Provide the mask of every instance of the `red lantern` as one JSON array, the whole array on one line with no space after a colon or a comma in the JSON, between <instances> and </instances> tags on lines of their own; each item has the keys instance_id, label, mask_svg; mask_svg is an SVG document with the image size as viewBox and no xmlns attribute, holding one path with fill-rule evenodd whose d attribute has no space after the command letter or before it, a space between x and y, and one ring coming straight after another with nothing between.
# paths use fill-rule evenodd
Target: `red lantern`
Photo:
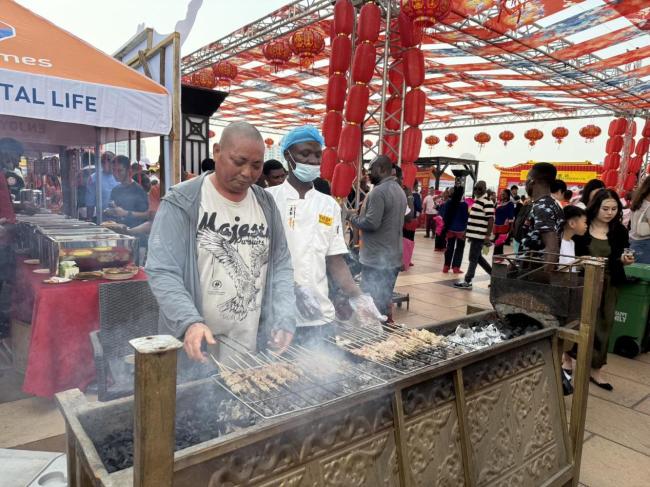
<instances>
[{"instance_id":1,"label":"red lantern","mask_svg":"<svg viewBox=\"0 0 650 487\"><path fill-rule=\"evenodd\" d=\"M561 126L553 129L552 134L552 135L556 140L558 144L558 145L562 143L562 139L568 136L569 132L567 128Z\"/></svg>"},{"instance_id":2,"label":"red lantern","mask_svg":"<svg viewBox=\"0 0 650 487\"><path fill-rule=\"evenodd\" d=\"M332 41L329 71L330 76L336 73L346 73L350 65L352 53L352 42L350 38L346 36L340 35L335 37Z\"/></svg>"},{"instance_id":3,"label":"red lantern","mask_svg":"<svg viewBox=\"0 0 650 487\"><path fill-rule=\"evenodd\" d=\"M636 185L637 181L637 175L634 173L628 173L627 177L626 177L623 185L623 189L627 191L629 191L633 190Z\"/></svg>"},{"instance_id":4,"label":"red lantern","mask_svg":"<svg viewBox=\"0 0 650 487\"><path fill-rule=\"evenodd\" d=\"M332 179L331 192L333 197L340 198L344 198L348 196L352 188L352 184L356 176L356 170L354 165L349 163L340 163L335 167Z\"/></svg>"},{"instance_id":5,"label":"red lantern","mask_svg":"<svg viewBox=\"0 0 650 487\"><path fill-rule=\"evenodd\" d=\"M274 140L271 138L266 138L265 141L264 141L267 147L270 148L274 145Z\"/></svg>"},{"instance_id":6,"label":"red lantern","mask_svg":"<svg viewBox=\"0 0 650 487\"><path fill-rule=\"evenodd\" d=\"M512 141L514 139L514 135L511 131L507 130L503 131L499 133L499 138L504 142L504 146L507 146L508 142Z\"/></svg>"},{"instance_id":7,"label":"red lantern","mask_svg":"<svg viewBox=\"0 0 650 487\"><path fill-rule=\"evenodd\" d=\"M277 41L272 41L268 43L263 47L262 51L265 57L273 67L275 72L276 72L282 67L291 59L292 53L290 45L286 40L281 40Z\"/></svg>"},{"instance_id":8,"label":"red lantern","mask_svg":"<svg viewBox=\"0 0 650 487\"><path fill-rule=\"evenodd\" d=\"M422 41L422 29L415 29L412 19L403 12L401 12L398 18L397 24L399 29L401 44L404 48L408 48L418 46Z\"/></svg>"},{"instance_id":9,"label":"red lantern","mask_svg":"<svg viewBox=\"0 0 650 487\"><path fill-rule=\"evenodd\" d=\"M627 120L623 117L612 120L609 125L608 134L610 137L618 135L624 135L627 127Z\"/></svg>"},{"instance_id":10,"label":"red lantern","mask_svg":"<svg viewBox=\"0 0 650 487\"><path fill-rule=\"evenodd\" d=\"M426 95L422 90L417 88L411 90L406 94L404 108L404 120L410 127L416 127L423 123L425 115Z\"/></svg>"},{"instance_id":11,"label":"red lantern","mask_svg":"<svg viewBox=\"0 0 650 487\"><path fill-rule=\"evenodd\" d=\"M447 143L449 148L453 147L453 144L458 140L458 136L454 133L450 133L446 135L444 139Z\"/></svg>"},{"instance_id":12,"label":"red lantern","mask_svg":"<svg viewBox=\"0 0 650 487\"><path fill-rule=\"evenodd\" d=\"M350 122L360 124L364 121L366 114L369 101L369 88L363 84L355 84L350 89L347 102L345 108L345 118L347 122Z\"/></svg>"},{"instance_id":13,"label":"red lantern","mask_svg":"<svg viewBox=\"0 0 650 487\"><path fill-rule=\"evenodd\" d=\"M359 159L361 144L361 129L360 125L347 123L341 132L341 134L338 145L338 156L341 161L351 163L355 162Z\"/></svg>"},{"instance_id":14,"label":"red lantern","mask_svg":"<svg viewBox=\"0 0 650 487\"><path fill-rule=\"evenodd\" d=\"M359 42L368 42L372 43L376 42L379 36L381 17L381 12L379 7L374 3L366 3L360 10L358 21L357 37Z\"/></svg>"},{"instance_id":15,"label":"red lantern","mask_svg":"<svg viewBox=\"0 0 650 487\"><path fill-rule=\"evenodd\" d=\"M372 78L374 70L376 57L376 50L373 44L365 42L364 43L357 45L354 56L354 60L352 66L352 81L355 83L361 83L368 84Z\"/></svg>"},{"instance_id":16,"label":"red lantern","mask_svg":"<svg viewBox=\"0 0 650 487\"><path fill-rule=\"evenodd\" d=\"M396 95L401 96L404 82L404 77L402 68L401 64L393 65L389 69L388 78L389 76L389 84L388 88L390 96Z\"/></svg>"},{"instance_id":17,"label":"red lantern","mask_svg":"<svg viewBox=\"0 0 650 487\"><path fill-rule=\"evenodd\" d=\"M611 153L613 154L607 154L607 155L604 160L604 168L607 170L616 170L619 168L621 159L620 154L616 153Z\"/></svg>"},{"instance_id":18,"label":"red lantern","mask_svg":"<svg viewBox=\"0 0 650 487\"><path fill-rule=\"evenodd\" d=\"M333 29L335 34L351 35L354 23L354 7L351 0L337 0L337 1L334 7L334 16Z\"/></svg>"},{"instance_id":19,"label":"red lantern","mask_svg":"<svg viewBox=\"0 0 650 487\"><path fill-rule=\"evenodd\" d=\"M326 115L323 122L323 135L326 147L336 147L339 141L341 130L342 130L343 118L341 113L336 111L329 111Z\"/></svg>"},{"instance_id":20,"label":"red lantern","mask_svg":"<svg viewBox=\"0 0 650 487\"><path fill-rule=\"evenodd\" d=\"M608 154L615 153L619 153L623 146L623 139L621 135L617 135L609 138L606 144L606 153Z\"/></svg>"},{"instance_id":21,"label":"red lantern","mask_svg":"<svg viewBox=\"0 0 650 487\"><path fill-rule=\"evenodd\" d=\"M216 134L215 133L214 131L210 130L208 132L208 138L211 139L209 138L214 138Z\"/></svg>"},{"instance_id":22,"label":"red lantern","mask_svg":"<svg viewBox=\"0 0 650 487\"><path fill-rule=\"evenodd\" d=\"M326 107L327 111L342 111L344 106L347 89L347 78L342 74L335 74L329 77L326 99Z\"/></svg>"},{"instance_id":23,"label":"red lantern","mask_svg":"<svg viewBox=\"0 0 650 487\"><path fill-rule=\"evenodd\" d=\"M644 126L641 133L642 136L650 138L650 119L646 119Z\"/></svg>"},{"instance_id":24,"label":"red lantern","mask_svg":"<svg viewBox=\"0 0 650 487\"><path fill-rule=\"evenodd\" d=\"M603 181L606 187L612 187L616 186L618 179L618 175L617 171L613 170L609 170L611 171L607 171L607 172L603 178Z\"/></svg>"},{"instance_id":25,"label":"red lantern","mask_svg":"<svg viewBox=\"0 0 650 487\"><path fill-rule=\"evenodd\" d=\"M579 132L580 136L586 139L586 142L592 142L594 138L599 136L601 133L601 128L595 125L591 124L581 128Z\"/></svg>"},{"instance_id":26,"label":"red lantern","mask_svg":"<svg viewBox=\"0 0 650 487\"><path fill-rule=\"evenodd\" d=\"M529 143L530 147L535 146L536 142L537 142L543 138L543 132L538 129L530 129L525 132L524 136L528 141L529 139Z\"/></svg>"},{"instance_id":27,"label":"red lantern","mask_svg":"<svg viewBox=\"0 0 650 487\"><path fill-rule=\"evenodd\" d=\"M311 27L306 27L295 32L291 37L290 42L293 52L299 56L303 67L310 67L313 63L315 56L321 53L324 48L324 37L319 31Z\"/></svg>"},{"instance_id":28,"label":"red lantern","mask_svg":"<svg viewBox=\"0 0 650 487\"><path fill-rule=\"evenodd\" d=\"M331 182L336 165L337 163L337 153L335 149L331 147L328 147L323 150L321 160L320 173L322 178Z\"/></svg>"},{"instance_id":29,"label":"red lantern","mask_svg":"<svg viewBox=\"0 0 650 487\"><path fill-rule=\"evenodd\" d=\"M403 162L401 166L402 172L402 182L405 187L412 189L415 183L417 174L417 168L415 164L411 163Z\"/></svg>"},{"instance_id":30,"label":"red lantern","mask_svg":"<svg viewBox=\"0 0 650 487\"><path fill-rule=\"evenodd\" d=\"M237 65L227 61L218 61L212 68L216 80L230 87L230 84L236 77L238 73Z\"/></svg>"},{"instance_id":31,"label":"red lantern","mask_svg":"<svg viewBox=\"0 0 650 487\"><path fill-rule=\"evenodd\" d=\"M643 157L639 156L635 156L635 157L630 158L628 164L628 172L636 174L639 172L642 166L643 162Z\"/></svg>"},{"instance_id":32,"label":"red lantern","mask_svg":"<svg viewBox=\"0 0 650 487\"><path fill-rule=\"evenodd\" d=\"M434 26L436 22L444 19L451 9L451 0L401 0L401 11L412 19L416 27L421 29Z\"/></svg>"},{"instance_id":33,"label":"red lantern","mask_svg":"<svg viewBox=\"0 0 650 487\"><path fill-rule=\"evenodd\" d=\"M474 140L478 143L480 148L481 148L487 143L491 140L491 136L488 133L484 132L479 132L474 136Z\"/></svg>"},{"instance_id":34,"label":"red lantern","mask_svg":"<svg viewBox=\"0 0 650 487\"><path fill-rule=\"evenodd\" d=\"M650 138L646 137L643 137L637 142L635 150L635 154L638 156L643 156L648 152L650 145Z\"/></svg>"},{"instance_id":35,"label":"red lantern","mask_svg":"<svg viewBox=\"0 0 650 487\"><path fill-rule=\"evenodd\" d=\"M397 96L393 96L386 102L385 115L385 127L390 130L399 130L401 125L400 118L401 120L402 99Z\"/></svg>"},{"instance_id":36,"label":"red lantern","mask_svg":"<svg viewBox=\"0 0 650 487\"><path fill-rule=\"evenodd\" d=\"M365 139L363 143L364 146L369 149L370 148L374 145L372 141L373 140Z\"/></svg>"},{"instance_id":37,"label":"red lantern","mask_svg":"<svg viewBox=\"0 0 650 487\"><path fill-rule=\"evenodd\" d=\"M411 88L419 87L424 81L424 58L422 50L414 47L406 50L403 55L404 61L404 74L407 86Z\"/></svg>"},{"instance_id":38,"label":"red lantern","mask_svg":"<svg viewBox=\"0 0 650 487\"><path fill-rule=\"evenodd\" d=\"M391 161L396 162L397 160L397 152L399 145L399 135L394 134L384 136L384 140L382 146L382 154L387 156Z\"/></svg>"},{"instance_id":39,"label":"red lantern","mask_svg":"<svg viewBox=\"0 0 650 487\"><path fill-rule=\"evenodd\" d=\"M437 145L440 141L440 140L437 136L433 135L430 135L425 138L425 142L430 148L430 152L432 151L433 147L433 146Z\"/></svg>"},{"instance_id":40,"label":"red lantern","mask_svg":"<svg viewBox=\"0 0 650 487\"><path fill-rule=\"evenodd\" d=\"M208 68L204 68L196 72L192 75L192 79L193 85L203 88L209 89L213 89L215 86L215 77L212 69Z\"/></svg>"},{"instance_id":41,"label":"red lantern","mask_svg":"<svg viewBox=\"0 0 650 487\"><path fill-rule=\"evenodd\" d=\"M189 85L193 84L192 81L192 76L190 75L186 75L181 77L181 83L184 85Z\"/></svg>"},{"instance_id":42,"label":"red lantern","mask_svg":"<svg viewBox=\"0 0 650 487\"><path fill-rule=\"evenodd\" d=\"M418 159L421 147L422 139L422 133L420 129L415 127L409 127L403 132L402 145L402 161L409 163L413 163Z\"/></svg>"}]
</instances>

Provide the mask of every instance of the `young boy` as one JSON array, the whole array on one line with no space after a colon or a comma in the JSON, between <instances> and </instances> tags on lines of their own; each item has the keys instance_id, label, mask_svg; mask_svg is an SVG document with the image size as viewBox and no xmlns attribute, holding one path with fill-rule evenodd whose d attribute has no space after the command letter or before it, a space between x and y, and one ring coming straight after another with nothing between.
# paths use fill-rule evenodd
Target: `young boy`
<instances>
[{"instance_id":1,"label":"young boy","mask_svg":"<svg viewBox=\"0 0 650 487\"><path fill-rule=\"evenodd\" d=\"M560 267L574 263L575 259L575 243L572 238L577 235L582 236L586 233L588 228L586 211L579 207L572 205L568 205L563 208L564 216L564 222L561 241L559 263Z\"/></svg>"},{"instance_id":2,"label":"young boy","mask_svg":"<svg viewBox=\"0 0 650 487\"><path fill-rule=\"evenodd\" d=\"M577 269L569 267L562 269L562 265L569 265L575 263L575 243L572 238L577 235L582 237L587 232L588 228L586 211L578 206L568 205L563 208L564 216L564 222L561 241L559 264L561 270L577 272ZM573 391L573 387L571 381L573 366L573 362L571 358L567 353L563 353L562 362L563 376L562 378L564 395L570 395Z\"/></svg>"}]
</instances>

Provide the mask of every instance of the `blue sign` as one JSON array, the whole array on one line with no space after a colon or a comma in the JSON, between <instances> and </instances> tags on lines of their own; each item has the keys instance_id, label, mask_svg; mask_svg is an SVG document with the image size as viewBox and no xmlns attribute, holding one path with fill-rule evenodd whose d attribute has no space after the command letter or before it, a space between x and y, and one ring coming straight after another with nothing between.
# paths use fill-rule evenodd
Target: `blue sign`
<instances>
[{"instance_id":1,"label":"blue sign","mask_svg":"<svg viewBox=\"0 0 650 487\"><path fill-rule=\"evenodd\" d=\"M0 41L11 38L15 36L15 29L10 25L2 21L0 21Z\"/></svg>"}]
</instances>

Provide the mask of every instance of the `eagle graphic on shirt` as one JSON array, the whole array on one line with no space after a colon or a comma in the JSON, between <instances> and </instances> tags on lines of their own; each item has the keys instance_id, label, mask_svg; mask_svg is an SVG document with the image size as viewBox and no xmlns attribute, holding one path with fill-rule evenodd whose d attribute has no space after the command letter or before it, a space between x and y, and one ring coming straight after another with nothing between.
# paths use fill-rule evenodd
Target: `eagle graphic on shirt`
<instances>
[{"instance_id":1,"label":"eagle graphic on shirt","mask_svg":"<svg viewBox=\"0 0 650 487\"><path fill-rule=\"evenodd\" d=\"M250 266L246 264L234 245L218 234L208 229L203 229L198 232L199 247L208 251L218 263L223 266L235 287L236 295L218 306L219 311L223 313L225 320L243 320L249 313L257 308L257 296L260 290L256 285L261 273L261 268L268 262L268 246L262 241L248 243L252 245Z\"/></svg>"}]
</instances>

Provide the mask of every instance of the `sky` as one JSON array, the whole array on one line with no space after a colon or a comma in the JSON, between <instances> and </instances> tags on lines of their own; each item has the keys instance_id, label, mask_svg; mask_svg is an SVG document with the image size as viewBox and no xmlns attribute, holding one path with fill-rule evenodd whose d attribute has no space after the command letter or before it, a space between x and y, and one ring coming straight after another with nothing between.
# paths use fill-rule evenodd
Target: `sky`
<instances>
[{"instance_id":1,"label":"sky","mask_svg":"<svg viewBox=\"0 0 650 487\"><path fill-rule=\"evenodd\" d=\"M547 121L529 124L513 124L506 128L514 132L516 138L505 148L498 138L498 133L507 127L501 126L439 130L432 132L443 140L445 134L452 131L460 137L454 148L447 148L443 142L431 151L424 145L421 154L458 157L464 154L474 154L481 162L478 174L492 187L496 187L498 180L498 171L493 168L495 164L508 166L532 160L539 161L590 161L601 164L605 153L606 132L609 119L600 118L574 121ZM17 0L23 5L109 54L113 53L137 32L138 26L141 22L162 34L172 32L177 21L185 17L187 0L112 0L106 3L95 0ZM182 49L184 55L220 38L242 26L264 16L289 2L291 0L236 0L234 9L232 0L204 0L193 28ZM579 128L590 123L600 125L604 133L592 143L586 143L578 134ZM532 149L522 135L526 130L534 127L544 131L544 138ZM550 135L551 130L558 125L566 126L570 133L564 143L558 146ZM481 151L473 137L478 131L487 131L493 138ZM151 161L157 158L157 143L152 143L148 154Z\"/></svg>"}]
</instances>

